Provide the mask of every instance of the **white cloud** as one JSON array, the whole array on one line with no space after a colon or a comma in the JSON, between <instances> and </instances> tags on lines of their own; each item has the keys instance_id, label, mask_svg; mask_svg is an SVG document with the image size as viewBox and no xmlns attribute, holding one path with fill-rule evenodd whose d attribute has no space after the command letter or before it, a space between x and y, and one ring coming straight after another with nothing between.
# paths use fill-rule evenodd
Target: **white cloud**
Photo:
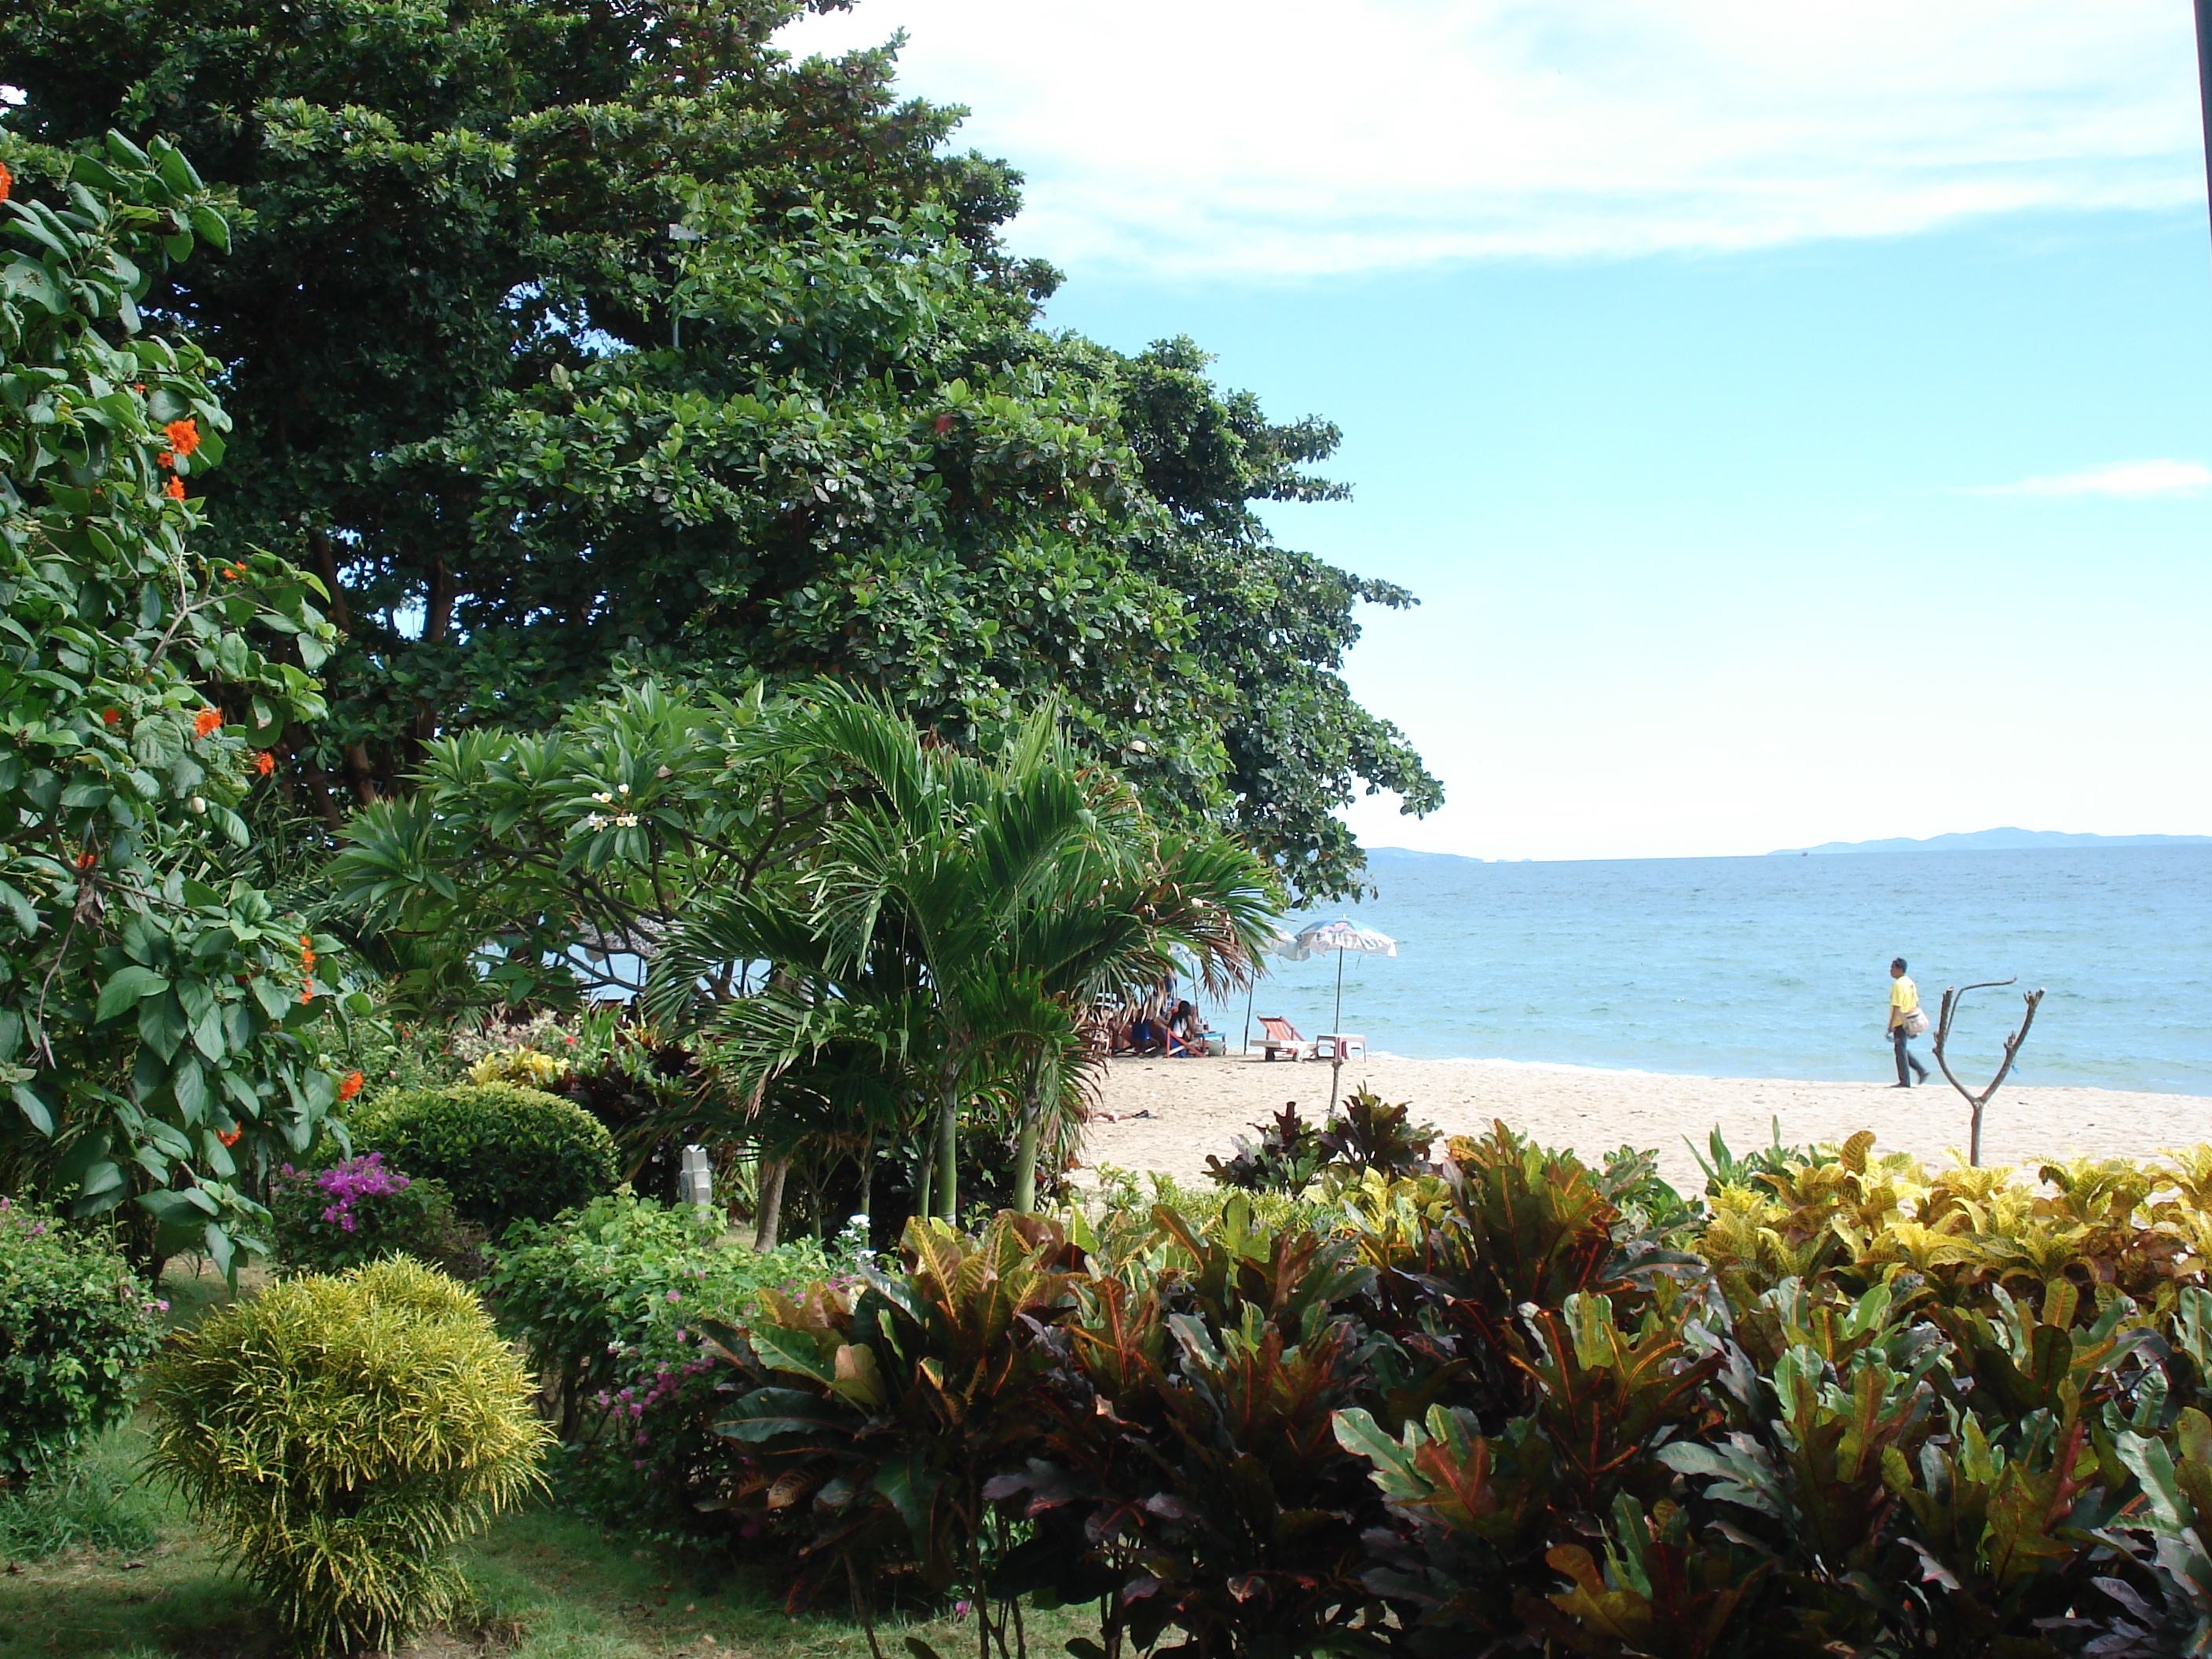
<instances>
[{"instance_id":1,"label":"white cloud","mask_svg":"<svg viewBox=\"0 0 2212 1659\"><path fill-rule=\"evenodd\" d=\"M2169 0L1137 0L1082 6L1032 0L864 0L854 12L801 21L781 38L802 52L876 44L903 27L905 89L975 110L963 139L1024 167L1031 180L1019 244L1076 267L1132 266L1162 274L1312 274L1486 257L1617 256L1911 232L1970 216L2024 209L2172 208L2200 198L2203 187L2190 8Z\"/></svg>"},{"instance_id":2,"label":"white cloud","mask_svg":"<svg viewBox=\"0 0 2212 1659\"><path fill-rule=\"evenodd\" d=\"M2008 483L1966 489L1960 493L1991 495L2065 496L2099 495L2138 499L2165 496L2194 496L2212 483L2212 469L2199 462L2160 459L2115 462L2063 474L2030 477Z\"/></svg>"}]
</instances>

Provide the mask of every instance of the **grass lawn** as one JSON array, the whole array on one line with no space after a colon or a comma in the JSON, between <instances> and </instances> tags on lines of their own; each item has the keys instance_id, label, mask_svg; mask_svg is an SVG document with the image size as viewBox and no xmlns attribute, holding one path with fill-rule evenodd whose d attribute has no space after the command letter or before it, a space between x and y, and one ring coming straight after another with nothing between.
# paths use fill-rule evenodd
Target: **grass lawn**
<instances>
[{"instance_id":1,"label":"grass lawn","mask_svg":"<svg viewBox=\"0 0 2212 1659\"><path fill-rule=\"evenodd\" d=\"M129 1422L101 1437L62 1495L0 1498L0 1659L122 1656L140 1659L281 1659L287 1648L253 1590L225 1568L173 1494L143 1479L139 1467L148 1443L142 1425ZM429 1632L410 1653L430 1659L488 1652L502 1659L871 1659L866 1634L855 1622L816 1614L786 1617L775 1587L707 1559L635 1547L573 1517L535 1510L507 1516L458 1553L474 1602L451 1628ZM974 1652L974 1625L965 1620L891 1619L877 1625L885 1659L909 1659L903 1639L917 1636L948 1659ZM219 1279L177 1270L164 1279L173 1322L191 1323L228 1295ZM1029 1613L1030 1647L1038 1659L1056 1659L1069 1637L1096 1632L1084 1609ZM50 1555L58 1539L76 1539Z\"/></svg>"},{"instance_id":2,"label":"grass lawn","mask_svg":"<svg viewBox=\"0 0 2212 1659\"><path fill-rule=\"evenodd\" d=\"M702 1559L635 1547L573 1517L535 1510L507 1516L459 1552L476 1603L452 1630L433 1631L411 1651L428 1659L486 1650L514 1659L751 1659L770 1655L817 1659L870 1659L866 1636L857 1623L815 1614L787 1618L774 1588ZM11 1560L0 1573L0 1659L129 1655L129 1659L278 1659L287 1650L252 1589L226 1570L173 1495L137 1479L145 1435L135 1423L107 1434L86 1462L70 1510L108 1527L107 1547L81 1542L46 1560ZM965 1620L890 1619L877 1626L886 1659L908 1659L904 1638L918 1636L949 1659L973 1651L974 1626ZM1096 1632L1079 1612L1030 1613L1027 1620L1033 1653L1056 1656L1068 1637ZM0 1510L0 1556L37 1539L21 1504Z\"/></svg>"}]
</instances>

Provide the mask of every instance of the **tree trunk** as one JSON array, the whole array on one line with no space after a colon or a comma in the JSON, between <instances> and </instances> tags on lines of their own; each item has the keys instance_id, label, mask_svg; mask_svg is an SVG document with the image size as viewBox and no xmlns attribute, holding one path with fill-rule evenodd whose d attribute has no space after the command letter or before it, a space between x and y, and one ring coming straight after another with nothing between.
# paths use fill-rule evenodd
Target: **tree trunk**
<instances>
[{"instance_id":1,"label":"tree trunk","mask_svg":"<svg viewBox=\"0 0 2212 1659\"><path fill-rule=\"evenodd\" d=\"M1042 1103L1033 1088L1024 1103L1018 1140L1016 1181L1013 1206L1018 1212L1029 1212L1036 1209L1036 1176Z\"/></svg>"},{"instance_id":2,"label":"tree trunk","mask_svg":"<svg viewBox=\"0 0 2212 1659\"><path fill-rule=\"evenodd\" d=\"M860 1162L860 1210L868 1218L866 1234L862 1242L864 1248L873 1249L875 1224L873 1194L877 1157L876 1135L872 1129L866 1139Z\"/></svg>"},{"instance_id":3,"label":"tree trunk","mask_svg":"<svg viewBox=\"0 0 2212 1659\"><path fill-rule=\"evenodd\" d=\"M789 1167L788 1159L763 1160L760 1171L754 1248L757 1251L773 1250L777 1246L783 1190Z\"/></svg>"},{"instance_id":4,"label":"tree trunk","mask_svg":"<svg viewBox=\"0 0 2212 1659\"><path fill-rule=\"evenodd\" d=\"M958 1090L956 1070L946 1085L940 1103L937 1159L939 1173L937 1194L939 1216L949 1223L957 1223L957 1176Z\"/></svg>"},{"instance_id":5,"label":"tree trunk","mask_svg":"<svg viewBox=\"0 0 2212 1659\"><path fill-rule=\"evenodd\" d=\"M957 1222L957 1119L960 1078L963 1068L964 1046L957 1041L948 1041L939 1078L939 1097L932 1195L934 1203L924 1206L925 1213L933 1212L948 1222Z\"/></svg>"},{"instance_id":6,"label":"tree trunk","mask_svg":"<svg viewBox=\"0 0 2212 1659\"><path fill-rule=\"evenodd\" d=\"M1057 1082L1057 1071L1043 1054L1033 1054L1028 1058L1018 1136L1016 1178L1013 1206L1020 1213L1035 1211L1038 1151L1048 1080Z\"/></svg>"}]
</instances>

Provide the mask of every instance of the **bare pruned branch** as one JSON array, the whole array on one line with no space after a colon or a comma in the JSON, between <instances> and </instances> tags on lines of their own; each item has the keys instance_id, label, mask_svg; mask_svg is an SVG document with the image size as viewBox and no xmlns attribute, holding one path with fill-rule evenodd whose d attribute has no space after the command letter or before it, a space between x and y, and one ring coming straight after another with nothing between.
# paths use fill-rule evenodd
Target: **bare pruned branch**
<instances>
[{"instance_id":1,"label":"bare pruned branch","mask_svg":"<svg viewBox=\"0 0 2212 1659\"><path fill-rule=\"evenodd\" d=\"M1967 1101L1971 1109L1969 1164L1978 1167L1984 1108L2008 1076L2045 992L2043 988L2024 994L2025 1011L2018 1029L2004 1039L2002 1061L1990 1082L1978 1094L1958 1079L1948 1063L1946 1052L1954 1016L1966 993L1978 989L2008 986L2016 982L2017 975L2002 981L1979 982L1962 988L1947 988L1942 995L1933 1050L1944 1075Z\"/></svg>"}]
</instances>

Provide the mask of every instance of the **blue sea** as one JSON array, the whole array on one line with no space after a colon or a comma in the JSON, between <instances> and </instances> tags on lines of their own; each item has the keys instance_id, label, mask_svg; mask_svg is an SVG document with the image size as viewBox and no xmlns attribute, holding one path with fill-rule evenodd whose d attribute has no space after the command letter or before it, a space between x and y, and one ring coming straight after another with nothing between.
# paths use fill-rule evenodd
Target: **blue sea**
<instances>
[{"instance_id":1,"label":"blue sea","mask_svg":"<svg viewBox=\"0 0 2212 1659\"><path fill-rule=\"evenodd\" d=\"M1893 1073L1885 1027L1889 959L1905 956L1932 1022L1944 987L2018 975L2016 987L1975 993L1955 1023L1951 1052L1962 1076L1994 1062L2029 988L2048 991L2013 1073L2018 1082L2212 1095L2212 846L2183 846L1504 864L1386 849L1371 854L1374 900L1292 919L1290 928L1340 915L1396 939L1397 957L1345 957L1341 1024L1334 1023L1336 959L1272 963L1256 994L1256 1012L1285 1014L1305 1036L1335 1028L1365 1034L1375 1051L1429 1058L1499 1059L1674 1073L1887 1082ZM1235 1046L1245 1019L1242 999L1206 1011Z\"/></svg>"}]
</instances>

